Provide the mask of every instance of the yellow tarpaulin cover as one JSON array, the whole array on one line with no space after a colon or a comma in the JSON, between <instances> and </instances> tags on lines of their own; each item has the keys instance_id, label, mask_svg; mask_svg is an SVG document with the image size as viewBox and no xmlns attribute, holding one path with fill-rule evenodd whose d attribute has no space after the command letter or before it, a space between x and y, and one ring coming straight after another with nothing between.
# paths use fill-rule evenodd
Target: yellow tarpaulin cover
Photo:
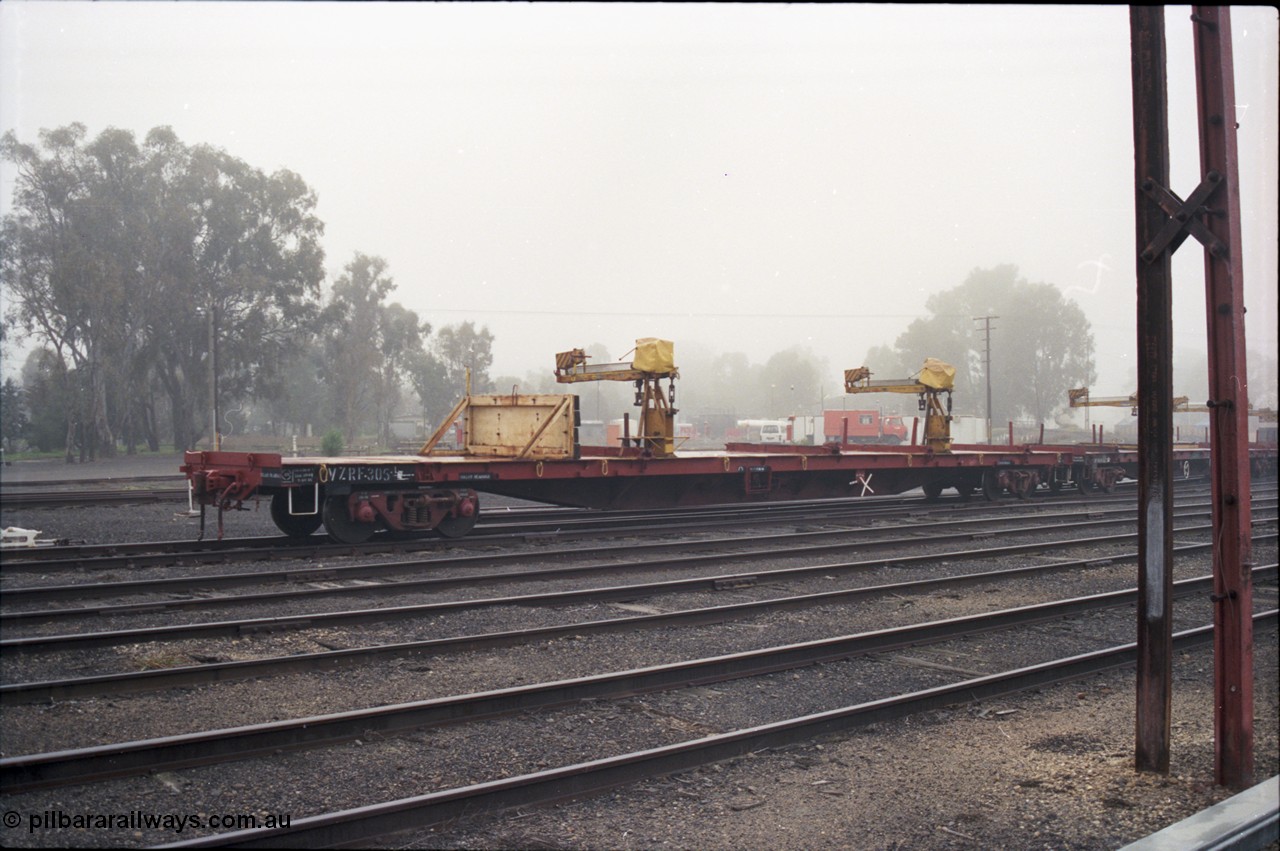
<instances>
[{"instance_id":1,"label":"yellow tarpaulin cover","mask_svg":"<svg viewBox=\"0 0 1280 851\"><path fill-rule=\"evenodd\" d=\"M635 358L632 363L633 369L646 372L654 372L663 373L675 370L673 347L673 342L654 338L642 338L636 340Z\"/></svg>"},{"instance_id":2,"label":"yellow tarpaulin cover","mask_svg":"<svg viewBox=\"0 0 1280 851\"><path fill-rule=\"evenodd\" d=\"M927 358L919 376L918 381L928 387L940 390L952 390L956 368L935 358Z\"/></svg>"}]
</instances>

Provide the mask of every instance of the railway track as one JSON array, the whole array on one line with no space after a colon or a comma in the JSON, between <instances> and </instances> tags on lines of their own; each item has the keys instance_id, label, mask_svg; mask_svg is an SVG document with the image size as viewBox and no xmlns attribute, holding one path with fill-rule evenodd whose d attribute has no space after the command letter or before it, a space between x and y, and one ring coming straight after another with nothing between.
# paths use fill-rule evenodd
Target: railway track
<instances>
[{"instance_id":1,"label":"railway track","mask_svg":"<svg viewBox=\"0 0 1280 851\"><path fill-rule=\"evenodd\" d=\"M169 476L147 476L24 481L19 483L0 483L0 509L10 510L105 505L122 505L164 502L187 501L189 492L187 482L180 474Z\"/></svg>"},{"instance_id":2,"label":"railway track","mask_svg":"<svg viewBox=\"0 0 1280 851\"><path fill-rule=\"evenodd\" d=\"M0 625L10 637L26 624L54 624L122 616L210 609L349 596L393 596L517 582L543 582L561 577L590 578L666 568L702 568L722 564L825 555L913 546L930 551L900 560L821 565L817 571L837 572L938 558L954 561L1046 549L1128 542L1134 535L1090 535L1048 542L1047 535L1079 535L1133 522L1132 512L1116 511L1107 516L1052 513L1020 518L1021 524L1011 529L1008 517L971 518L848 530L829 530L677 541L649 541L590 551L599 561L570 567L530 568L530 563L565 561L585 554L578 548L532 554L518 553L292 569L65 585L5 586L5 609L0 614ZM1031 544L935 553L938 545L987 539L994 535L1031 537ZM1208 531L1208 505L1194 504L1180 508L1180 535ZM117 603L57 609L31 607L68 600L104 599L124 600ZM211 591L284 583L289 589L210 596ZM1260 504L1259 527L1275 526L1275 502ZM756 581L752 575L713 578L721 586ZM505 571L474 573L476 566L496 567L511 564ZM19 639L0 642L0 649L21 650ZM655 593L629 585L622 594ZM381 615L349 612L353 621ZM415 617L419 609L407 606L403 617ZM785 573L771 572L773 581Z\"/></svg>"},{"instance_id":3,"label":"railway track","mask_svg":"<svg viewBox=\"0 0 1280 851\"><path fill-rule=\"evenodd\" d=\"M784 536L784 545L758 538L698 543L719 551L673 558L663 556L668 546L623 548L613 555L625 554L629 561L606 560L572 566L369 583L368 576L410 572L431 564L385 564L350 568L355 584L181 599L145 600L71 608L12 611L14 604L182 590L200 587L201 577L181 579L171 586L159 580L5 590L9 609L0 614L1 650L8 653L40 652L59 647L96 647L161 640L168 641L325 626L383 622L482 607L541 606L648 597L702 590L740 589L766 582L773 584L816 575L841 575L939 561L953 563L1056 552L1073 548L1129 543L1136 537L1131 533L1073 538L1045 539L1051 533L1090 531L1102 526L1131 522L1130 517L1063 524L1039 522L1016 532L1035 539L1023 544L935 551L937 544L988 537L997 532L974 529L948 535L912 526L910 538L882 536L879 540L800 545L802 535ZM113 618L252 605L270 605L334 597L361 599L489 585L542 583L564 578L605 580L605 587L566 590L386 607L188 624L76 634L13 636L31 625L57 626L88 620L108 622ZM766 559L811 558L856 547L861 551L927 544L931 551L905 556L790 567L772 567L764 572L687 576L699 567ZM681 577L638 584L614 585L625 573L680 569ZM285 581L335 580L341 567L284 577ZM233 575L221 577L225 584L261 584L257 576ZM1208 522L1177 527L1181 535L1210 532ZM1257 520L1259 528L1275 528L1275 515ZM1092 558L1092 562L1131 557L1125 554Z\"/></svg>"},{"instance_id":4,"label":"railway track","mask_svg":"<svg viewBox=\"0 0 1280 851\"><path fill-rule=\"evenodd\" d=\"M190 585L156 586L163 569L116 564L113 581L45 587L34 570L6 578L4 600L4 623L3 660L6 746L0 777L7 806L33 811L70 795L83 807L112 805L163 779L180 798L296 814L288 831L209 834L190 844L363 845L397 830L425 830L466 814L527 806L799 743L872 723L1131 664L1132 650L1109 638L1132 632L1131 543L1117 526L1132 522L1132 508L1070 507L1032 500L1042 517L996 511L983 518L951 506L899 507L915 517L877 517L875 528L824 529L791 516L774 532L757 515L755 536L652 526L619 547L531 547L517 537L489 543L490 552L438 553L424 561L335 564L203 577L225 583L221 591L276 583L364 582L432 570L414 593L436 596L401 618L393 604L338 628L328 615L363 617L360 610L304 612L315 598L361 599L363 585L289 590L318 593L244 601L155 599L198 590ZM1208 614L1203 506L1178 504L1178 613L1188 646L1207 639L1195 630ZM127 630L57 633L72 623L119 623L232 604L290 608L276 617L162 626L192 633ZM1275 505L1255 498L1258 608L1275 608ZM100 729L45 729L58 718L84 712ZM301 809L268 788L285 775L309 805ZM499 596L449 600L437 597L470 585L496 588ZM140 653L163 655L161 667L111 671ZM760 561L749 571L708 572L718 561ZM62 617L38 607L107 600ZM110 843L161 842L174 836L145 831ZM1013 528L1034 541L990 547ZM1270 642L1276 613L1260 611L1260 633ZM222 768L252 782L231 795ZM222 658L221 643L243 647L253 658ZM299 711L312 693L323 696L324 712ZM413 777L379 775L398 763L412 766ZM859 558L824 561L834 548L855 551ZM322 652L298 652L315 639L335 646ZM105 731L116 725L139 732L118 740ZM45 737L66 747L22 747ZM1093 583L1112 586L1096 593L1077 593ZM534 593L506 594L514 582ZM29 676L41 670L77 675Z\"/></svg>"},{"instance_id":5,"label":"railway track","mask_svg":"<svg viewBox=\"0 0 1280 851\"><path fill-rule=\"evenodd\" d=\"M640 780L665 776L768 749L775 749L964 702L985 700L1023 690L1071 681L1091 674L1135 664L1137 645L1125 644L1099 651L914 692L668 745L420 795L292 820L288 828L262 828L224 833L172 843L167 847L326 847L355 844L407 831L421 831L481 812L490 814L604 792ZM1212 628L1205 627L1176 633L1173 648L1181 652L1212 642ZM1274 628L1277 614L1274 610L1257 618L1268 628Z\"/></svg>"},{"instance_id":6,"label":"railway track","mask_svg":"<svg viewBox=\"0 0 1280 851\"><path fill-rule=\"evenodd\" d=\"M17 548L8 552L9 575L30 570L44 574L60 570L223 563L244 559L302 559L461 549L489 550L496 541L523 539L535 542L658 531L690 533L764 523L776 524L792 521L808 525L845 522L866 524L915 516L927 511L934 517L940 508L979 516L991 510L1020 511L1029 506L1049 505L1092 513L1113 506L1133 507L1131 495L1115 495L1092 498L1057 497L1047 502L1006 502L995 508L985 503L950 500L932 504L920 498L886 498L882 501L862 500L828 500L791 504L662 511L606 512L559 508L509 508L484 515L472 535L462 539L379 536L367 544L332 544L322 533L300 541L279 536L215 540L150 542ZM1275 499L1275 486L1258 490L1256 499ZM1177 492L1185 498L1201 494L1207 499L1207 489L1189 489Z\"/></svg>"},{"instance_id":7,"label":"railway track","mask_svg":"<svg viewBox=\"0 0 1280 851\"><path fill-rule=\"evenodd\" d=\"M936 541L955 540L1003 531L1025 517L1045 531L1095 528L1133 523L1133 507L1113 504L1111 508L1092 506L1072 509L1064 505L1029 513L979 513L950 519L936 514L924 522L916 511L882 511L871 517L858 516L853 524L845 514L833 514L780 534L761 535L749 530L732 532L731 539L721 535L726 523L713 517L670 525L655 522L643 528L651 533L645 539L606 547L590 546L597 554L656 554L670 549L683 553L723 547L730 539L755 546L782 539L789 545L804 544L810 554L822 543L852 544L880 539L892 542L895 532ZM17 577L36 575L45 578L69 571L85 578L116 568L160 567L205 562L189 545L139 544L123 553L117 545L98 548L65 548L65 552L51 555L49 550L32 550L34 558L24 558L19 549L6 564L8 603L41 603L62 598L90 598L135 590L129 585L82 582L67 586L22 587ZM543 538L535 552L493 553L490 545L482 555L454 555L452 547L439 554L431 547L425 558L348 567L301 568L286 567L269 571L243 571L221 576L198 570L189 577L149 578L136 585L165 593L279 581L332 580L412 573L427 569L436 574L448 568L573 558L581 549L544 546L554 542ZM280 539L253 539L216 549L216 563L264 561L264 552L271 561L306 554L346 555L347 545L314 550ZM1174 518L1211 517L1206 501L1182 499ZM663 536L682 531L708 535L702 540L661 541ZM1254 502L1264 518L1276 508L1276 498L1261 498ZM374 547L361 554L380 555L382 550ZM601 533L621 531L611 526ZM422 552L410 549L395 552Z\"/></svg>"},{"instance_id":8,"label":"railway track","mask_svg":"<svg viewBox=\"0 0 1280 851\"><path fill-rule=\"evenodd\" d=\"M1137 589L1122 591L859 634L568 680L356 711L221 730L217 736L198 733L0 760L0 786L11 792L78 784L101 779L237 760L290 748L300 748L453 723L566 705L585 700L617 699L654 691L684 688L803 667L874 653L880 653L1050 621L1136 603ZM1175 584L1177 598L1212 589L1212 577L1200 577ZM1256 577L1275 580L1276 564L1254 570ZM540 641L546 636L526 636Z\"/></svg>"}]
</instances>

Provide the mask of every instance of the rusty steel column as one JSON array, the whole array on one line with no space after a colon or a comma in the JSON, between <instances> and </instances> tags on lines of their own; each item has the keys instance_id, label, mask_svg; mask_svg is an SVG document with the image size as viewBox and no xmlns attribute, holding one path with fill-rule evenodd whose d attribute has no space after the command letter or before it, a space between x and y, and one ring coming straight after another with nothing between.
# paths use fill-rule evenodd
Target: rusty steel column
<instances>
[{"instance_id":1,"label":"rusty steel column","mask_svg":"<svg viewBox=\"0 0 1280 851\"><path fill-rule=\"evenodd\" d=\"M1138 375L1138 542L1137 683L1135 725L1135 767L1140 770L1168 773L1170 764L1172 668L1172 494L1170 477L1172 462L1172 333L1171 262L1172 246L1154 253L1147 250L1169 219L1151 195L1152 185L1169 186L1169 168L1164 10L1163 6L1132 6L1130 10L1135 185Z\"/></svg>"},{"instance_id":2,"label":"rusty steel column","mask_svg":"<svg viewBox=\"0 0 1280 851\"><path fill-rule=\"evenodd\" d=\"M1217 241L1205 254L1211 424L1213 548L1215 619L1215 771L1218 784L1242 789L1253 781L1253 652L1250 524L1251 520L1244 306L1233 55L1228 7L1192 6L1202 176L1221 185L1208 201L1204 224Z\"/></svg>"}]
</instances>

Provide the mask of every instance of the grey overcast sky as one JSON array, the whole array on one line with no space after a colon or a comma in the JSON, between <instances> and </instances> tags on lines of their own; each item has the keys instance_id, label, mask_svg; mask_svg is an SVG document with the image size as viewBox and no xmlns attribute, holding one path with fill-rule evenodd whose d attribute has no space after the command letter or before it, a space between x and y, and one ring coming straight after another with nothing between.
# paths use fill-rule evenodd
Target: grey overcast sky
<instances>
[{"instance_id":1,"label":"grey overcast sky","mask_svg":"<svg viewBox=\"0 0 1280 851\"><path fill-rule=\"evenodd\" d=\"M92 137L110 126L145 133L168 124L186 144L211 143L263 170L293 169L318 193L330 281L357 251L384 257L397 286L393 297L435 326L473 319L496 334L493 374L551 371L555 351L600 342L617 358L642 336L673 338L678 345L743 352L755 363L796 344L827 360L832 386L875 345L891 343L933 293L956 286L975 268L1014 263L1026 279L1053 283L1085 310L1097 339L1099 394L1131 393L1135 379L1133 164L1127 7L783 4L52 2L0 1L0 129L36 143L39 131L80 121ZM1264 6L1233 8L1249 348L1275 355L1277 304L1277 10ZM1184 197L1199 183L1190 7L1167 8L1173 191ZM1176 350L1205 350L1202 253L1191 241L1174 257ZM0 175L3 211L11 204L12 175Z\"/></svg>"}]
</instances>

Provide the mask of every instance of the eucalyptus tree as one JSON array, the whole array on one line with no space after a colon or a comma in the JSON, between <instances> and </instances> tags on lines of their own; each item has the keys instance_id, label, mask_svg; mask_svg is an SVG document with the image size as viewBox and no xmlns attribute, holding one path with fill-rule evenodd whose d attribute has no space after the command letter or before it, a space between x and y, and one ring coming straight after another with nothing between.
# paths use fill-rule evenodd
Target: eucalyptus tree
<instances>
[{"instance_id":1,"label":"eucalyptus tree","mask_svg":"<svg viewBox=\"0 0 1280 851\"><path fill-rule=\"evenodd\" d=\"M63 374L78 379L63 390L78 401L69 407L68 431L86 432L89 455L114 452L117 431L132 418L154 416L150 388L157 381L168 398L175 445L192 446L210 420L211 383L228 399L270 393L272 379L311 331L322 277L321 222L313 213L316 196L297 175L284 169L269 175L216 148L184 145L169 128L154 128L139 147L131 132L110 128L88 143L84 124L40 132L38 145L21 144L11 132L0 139L0 157L16 164L13 211L0 225L0 279L11 301L5 320L10 327L35 337L70 366Z\"/></svg>"},{"instance_id":2,"label":"eucalyptus tree","mask_svg":"<svg viewBox=\"0 0 1280 851\"><path fill-rule=\"evenodd\" d=\"M65 361L48 348L37 348L28 354L21 371L21 383L28 419L24 432L28 444L41 452L70 449L68 441L68 422L73 419L67 414L71 400L64 390L69 381Z\"/></svg>"},{"instance_id":3,"label":"eucalyptus tree","mask_svg":"<svg viewBox=\"0 0 1280 851\"><path fill-rule=\"evenodd\" d=\"M24 389L10 376L0 386L0 436L6 451L13 451L16 441L26 436L29 425Z\"/></svg>"},{"instance_id":4,"label":"eucalyptus tree","mask_svg":"<svg viewBox=\"0 0 1280 851\"><path fill-rule=\"evenodd\" d=\"M956 366L955 387L956 410L979 414L985 409L985 328L974 319L994 315L991 348L991 375L993 420L1026 418L1043 423L1068 404L1068 389L1092 384L1096 377L1093 336L1083 311L1051 283L1032 283L1019 276L1016 265L1003 265L987 269L975 269L961 285L933 295L925 302L930 315L912 322L893 344L900 363L919 369L926 357L935 357Z\"/></svg>"},{"instance_id":5,"label":"eucalyptus tree","mask_svg":"<svg viewBox=\"0 0 1280 851\"><path fill-rule=\"evenodd\" d=\"M325 381L329 389L333 421L340 425L350 445L366 424L373 424L383 444L389 443L390 423L400 401L401 387L430 329L414 312L387 300L395 285L387 270L386 260L357 252L333 285L329 300L322 313L320 324L326 357Z\"/></svg>"},{"instance_id":6,"label":"eucalyptus tree","mask_svg":"<svg viewBox=\"0 0 1280 851\"><path fill-rule=\"evenodd\" d=\"M796 346L773 354L766 362L761 370L757 390L758 402L770 417L781 417L793 415L812 415L821 409L823 379L827 372L825 363L805 348Z\"/></svg>"},{"instance_id":7,"label":"eucalyptus tree","mask_svg":"<svg viewBox=\"0 0 1280 851\"><path fill-rule=\"evenodd\" d=\"M489 372L493 360L492 351L493 336L484 325L478 331L472 321L466 321L456 325L444 326L437 332L433 345L433 352L444 366L448 384L454 388L455 398L461 397L469 385L472 393L489 392L492 388Z\"/></svg>"},{"instance_id":8,"label":"eucalyptus tree","mask_svg":"<svg viewBox=\"0 0 1280 851\"><path fill-rule=\"evenodd\" d=\"M171 218L159 225L159 237L151 246L151 279L168 309L158 323L153 339L157 356L151 360L173 406L175 442L190 446L208 420L204 403L212 380L220 400L270 395L279 390L279 377L288 363L304 351L319 309L319 289L323 276L322 223L314 214L316 195L297 174L284 169L269 175L220 150L207 146L183 147L166 127L148 134L156 210Z\"/></svg>"},{"instance_id":9,"label":"eucalyptus tree","mask_svg":"<svg viewBox=\"0 0 1280 851\"><path fill-rule=\"evenodd\" d=\"M115 442L107 405L109 363L118 362L123 335L120 325L131 281L128 258L126 213L127 195L119 185L131 181L137 153L117 131L105 132L92 149L84 144L85 126L75 124L53 131L41 131L40 143L45 153L35 146L19 143L12 131L0 139L0 156L16 165L13 212L0 225L0 276L11 300L5 321L25 334L34 334L72 366L62 376L78 375L78 381L61 388L75 403L69 406L68 432L83 433L82 445L89 457L114 453Z\"/></svg>"}]
</instances>

